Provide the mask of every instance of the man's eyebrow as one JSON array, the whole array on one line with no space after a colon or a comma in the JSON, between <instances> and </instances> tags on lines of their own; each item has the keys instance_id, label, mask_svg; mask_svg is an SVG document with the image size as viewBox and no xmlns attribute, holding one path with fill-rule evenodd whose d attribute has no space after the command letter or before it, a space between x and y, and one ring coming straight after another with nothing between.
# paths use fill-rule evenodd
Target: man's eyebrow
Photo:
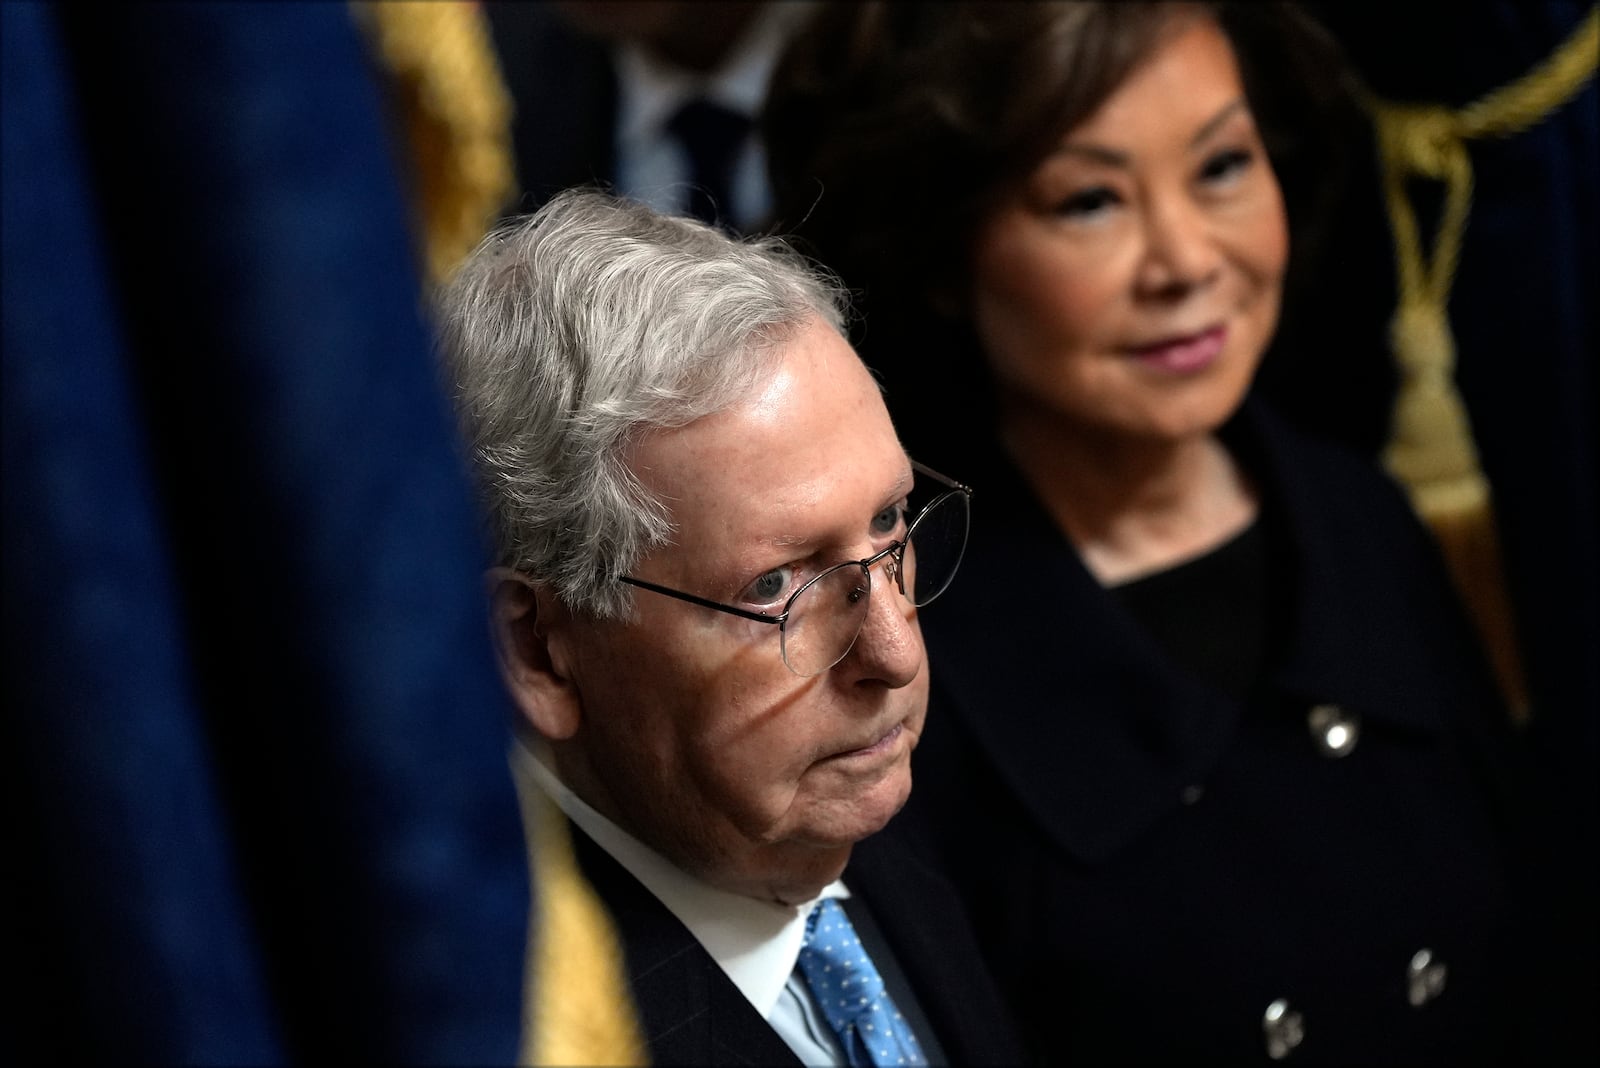
<instances>
[{"instance_id":1,"label":"man's eyebrow","mask_svg":"<svg viewBox=\"0 0 1600 1068\"><path fill-rule=\"evenodd\" d=\"M908 493L915 481L915 473L908 463L903 469L891 488L887 496L890 501Z\"/></svg>"},{"instance_id":2,"label":"man's eyebrow","mask_svg":"<svg viewBox=\"0 0 1600 1068\"><path fill-rule=\"evenodd\" d=\"M1128 153L1091 143L1068 143L1057 148L1051 156L1073 155L1086 157L1101 164L1126 168L1129 164ZM1205 122L1191 139L1189 148L1194 148L1209 138L1237 112L1246 106L1245 98L1239 97L1223 106L1218 112Z\"/></svg>"},{"instance_id":3,"label":"man's eyebrow","mask_svg":"<svg viewBox=\"0 0 1600 1068\"><path fill-rule=\"evenodd\" d=\"M880 508L885 507L906 496L914 483L914 473L908 465L882 497ZM764 543L775 548L793 548L817 543L820 539L800 534L778 534L764 540Z\"/></svg>"}]
</instances>

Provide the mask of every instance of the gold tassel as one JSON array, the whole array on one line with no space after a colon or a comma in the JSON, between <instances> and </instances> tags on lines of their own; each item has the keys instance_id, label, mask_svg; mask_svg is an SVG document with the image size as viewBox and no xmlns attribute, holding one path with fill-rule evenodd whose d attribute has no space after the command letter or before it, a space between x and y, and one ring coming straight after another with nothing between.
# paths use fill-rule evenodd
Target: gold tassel
<instances>
[{"instance_id":1,"label":"gold tassel","mask_svg":"<svg viewBox=\"0 0 1600 1068\"><path fill-rule=\"evenodd\" d=\"M650 1062L623 967L624 956L611 918L576 864L565 817L533 780L523 762L534 758L520 750L513 759L529 850L531 872L538 900L530 922L531 936L527 967L529 991L518 1063L537 1066L590 1065L643 1066Z\"/></svg>"},{"instance_id":2,"label":"gold tassel","mask_svg":"<svg viewBox=\"0 0 1600 1068\"><path fill-rule=\"evenodd\" d=\"M511 101L502 79L483 12L477 2L401 0L352 0L351 10L387 77L392 110L405 133L410 155L414 215L418 219L424 264L430 284L442 283L476 245L516 192L510 140ZM516 766L535 904L530 916L519 1064L645 1066L649 1061L623 968L623 955L612 920L577 867L564 816Z\"/></svg>"},{"instance_id":3,"label":"gold tassel","mask_svg":"<svg viewBox=\"0 0 1600 1068\"><path fill-rule=\"evenodd\" d=\"M1441 107L1395 105L1368 95L1367 104L1375 123L1387 211L1395 240L1399 299L1389 334L1400 377L1384 464L1408 490L1413 506L1437 538L1454 580L1487 649L1500 686L1516 721L1525 723L1531 712L1502 564L1490 487L1482 472L1468 414L1454 382L1456 352L1446 309L1470 207L1472 174L1466 140L1479 136L1508 136L1534 125L1568 100L1594 75L1600 44L1600 7L1596 7L1551 57L1521 79L1454 113ZM1445 196L1431 258L1426 258L1405 183L1414 176L1443 182Z\"/></svg>"},{"instance_id":4,"label":"gold tassel","mask_svg":"<svg viewBox=\"0 0 1600 1068\"><path fill-rule=\"evenodd\" d=\"M486 20L478 3L461 0L352 0L351 11L370 38L377 59L387 74L392 107L404 132L411 159L413 211L420 221L423 263L430 283L441 283L468 254L515 195L515 177L510 146L511 101L500 72Z\"/></svg>"}]
</instances>

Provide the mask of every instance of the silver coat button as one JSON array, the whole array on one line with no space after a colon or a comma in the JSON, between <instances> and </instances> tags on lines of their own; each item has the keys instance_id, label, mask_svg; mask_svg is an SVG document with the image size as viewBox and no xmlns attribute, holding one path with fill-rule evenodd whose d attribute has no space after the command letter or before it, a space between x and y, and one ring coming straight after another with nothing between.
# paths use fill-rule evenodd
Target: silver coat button
<instances>
[{"instance_id":1,"label":"silver coat button","mask_svg":"<svg viewBox=\"0 0 1600 1068\"><path fill-rule=\"evenodd\" d=\"M1359 717L1345 712L1341 707L1335 704L1320 704L1312 708L1308 715L1308 726L1315 742L1325 755L1334 758L1343 757L1353 751L1359 738L1360 728Z\"/></svg>"},{"instance_id":2,"label":"silver coat button","mask_svg":"<svg viewBox=\"0 0 1600 1068\"><path fill-rule=\"evenodd\" d=\"M1302 1014L1291 1009L1287 1000L1281 998L1273 1001L1267 1008L1262 1019L1263 1034L1268 1055L1271 1059L1278 1060L1288 1056L1304 1039L1304 1027Z\"/></svg>"},{"instance_id":3,"label":"silver coat button","mask_svg":"<svg viewBox=\"0 0 1600 1068\"><path fill-rule=\"evenodd\" d=\"M1416 952L1407 967L1407 984L1408 1000L1411 1006L1419 1008L1440 995L1444 989L1447 977L1447 967L1443 962L1435 960L1431 950L1424 948Z\"/></svg>"}]
</instances>

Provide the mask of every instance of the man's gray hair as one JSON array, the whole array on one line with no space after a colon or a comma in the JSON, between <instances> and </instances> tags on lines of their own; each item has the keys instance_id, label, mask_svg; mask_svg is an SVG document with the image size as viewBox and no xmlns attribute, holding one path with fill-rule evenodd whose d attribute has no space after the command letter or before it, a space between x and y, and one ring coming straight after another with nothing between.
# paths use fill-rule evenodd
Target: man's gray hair
<instances>
[{"instance_id":1,"label":"man's gray hair","mask_svg":"<svg viewBox=\"0 0 1600 1068\"><path fill-rule=\"evenodd\" d=\"M626 614L631 604L628 588L618 581L644 553L669 541L671 528L664 505L645 490L626 462L628 444L650 429L676 427L731 406L754 391L776 368L782 343L815 318L842 330L844 293L834 280L775 238L735 240L698 222L660 215L642 205L588 189L562 192L536 213L503 223L485 238L438 295L435 309L441 355L451 376L460 423L472 452L479 489L491 522L500 562L549 585L568 608L606 619Z\"/></svg>"}]
</instances>

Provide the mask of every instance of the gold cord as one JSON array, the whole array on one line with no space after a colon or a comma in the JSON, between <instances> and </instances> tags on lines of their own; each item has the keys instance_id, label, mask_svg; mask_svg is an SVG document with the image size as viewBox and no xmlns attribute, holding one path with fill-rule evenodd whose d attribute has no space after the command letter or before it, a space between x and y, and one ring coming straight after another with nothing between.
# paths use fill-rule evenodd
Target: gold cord
<instances>
[{"instance_id":1,"label":"gold cord","mask_svg":"<svg viewBox=\"0 0 1600 1068\"><path fill-rule=\"evenodd\" d=\"M467 0L352 0L351 11L371 40L376 57L388 76L387 84L412 157L413 209L420 221L423 260L430 282L441 283L474 247L516 193L510 141L511 100L504 84L481 5Z\"/></svg>"},{"instance_id":2,"label":"gold cord","mask_svg":"<svg viewBox=\"0 0 1600 1068\"><path fill-rule=\"evenodd\" d=\"M510 144L512 107L481 6L469 0L351 0L350 9L386 79L391 109L404 132L423 262L431 285L443 282L480 240L516 192ZM535 906L530 914L519 1063L535 1065L644 1065L649 1062L623 967L623 953L611 918L578 868L564 817L516 767Z\"/></svg>"},{"instance_id":3,"label":"gold cord","mask_svg":"<svg viewBox=\"0 0 1600 1068\"><path fill-rule=\"evenodd\" d=\"M529 991L519 1063L538 1066L585 1065L641 1066L650 1063L623 967L624 955L611 918L576 863L565 816L534 782L524 762L534 758L520 752L515 767L525 826L528 830L531 871L538 895L537 907L530 920Z\"/></svg>"},{"instance_id":4,"label":"gold cord","mask_svg":"<svg viewBox=\"0 0 1600 1068\"><path fill-rule=\"evenodd\" d=\"M1482 472L1467 412L1453 379L1457 354L1446 311L1471 204L1473 177L1467 140L1512 136L1538 123L1572 98L1595 73L1600 46L1600 9L1598 5L1548 59L1510 84L1455 112L1441 106L1396 104L1366 94L1365 103L1374 120L1387 211L1395 242L1398 300L1389 332L1400 381L1384 463L1408 490L1414 507L1437 535L1456 582L1488 648L1500 685L1519 722L1529 715L1528 699L1503 575L1489 486ZM1443 182L1444 198L1431 256L1426 254L1405 184L1414 177Z\"/></svg>"}]
</instances>

